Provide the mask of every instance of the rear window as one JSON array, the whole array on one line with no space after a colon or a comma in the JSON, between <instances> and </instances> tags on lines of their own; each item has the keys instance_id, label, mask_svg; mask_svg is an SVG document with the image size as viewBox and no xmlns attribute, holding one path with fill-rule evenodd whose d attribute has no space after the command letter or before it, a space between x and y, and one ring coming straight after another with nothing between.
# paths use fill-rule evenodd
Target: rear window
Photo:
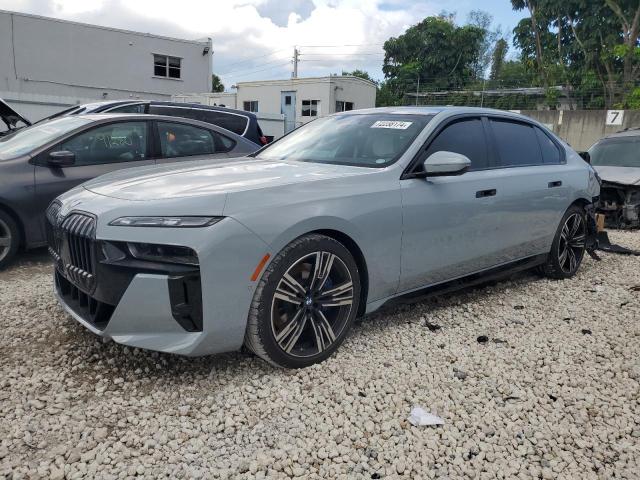
<instances>
[{"instance_id":1,"label":"rear window","mask_svg":"<svg viewBox=\"0 0 640 480\"><path fill-rule=\"evenodd\" d=\"M175 107L150 105L149 110L150 115L151 114L173 116L192 119L197 120L203 120L201 110L197 110L188 108Z\"/></svg>"},{"instance_id":2,"label":"rear window","mask_svg":"<svg viewBox=\"0 0 640 480\"><path fill-rule=\"evenodd\" d=\"M538 138L544 163L547 164L559 164L562 160L560 151L557 145L553 142L549 136L538 127L534 127Z\"/></svg>"},{"instance_id":3,"label":"rear window","mask_svg":"<svg viewBox=\"0 0 640 480\"><path fill-rule=\"evenodd\" d=\"M204 111L204 121L217 125L239 135L243 135L247 127L248 121L248 117L224 112L211 110L212 111Z\"/></svg>"},{"instance_id":4,"label":"rear window","mask_svg":"<svg viewBox=\"0 0 640 480\"><path fill-rule=\"evenodd\" d=\"M640 168L640 136L631 136L627 137L621 137L604 139L596 143L589 151L591 159L591 164L595 166L607 166L630 167Z\"/></svg>"},{"instance_id":5,"label":"rear window","mask_svg":"<svg viewBox=\"0 0 640 480\"><path fill-rule=\"evenodd\" d=\"M523 123L506 120L494 119L490 119L491 124L500 161L500 166L505 167L535 165L539 165L543 163L541 150L537 136L533 126Z\"/></svg>"}]
</instances>

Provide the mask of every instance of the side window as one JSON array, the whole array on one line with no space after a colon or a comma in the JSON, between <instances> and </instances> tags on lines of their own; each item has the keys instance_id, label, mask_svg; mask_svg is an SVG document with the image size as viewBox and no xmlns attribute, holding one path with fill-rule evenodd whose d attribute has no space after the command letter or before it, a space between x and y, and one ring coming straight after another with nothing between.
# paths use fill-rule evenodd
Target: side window
<instances>
[{"instance_id":1,"label":"side window","mask_svg":"<svg viewBox=\"0 0 640 480\"><path fill-rule=\"evenodd\" d=\"M124 122L109 124L88 130L56 146L53 150L67 150L73 152L76 157L75 165L79 166L144 160L148 157L147 144L147 122Z\"/></svg>"},{"instance_id":2,"label":"side window","mask_svg":"<svg viewBox=\"0 0 640 480\"><path fill-rule=\"evenodd\" d=\"M204 115L201 120L221 127L242 136L246 129L248 121L248 117L212 110L203 110Z\"/></svg>"},{"instance_id":3,"label":"side window","mask_svg":"<svg viewBox=\"0 0 640 480\"><path fill-rule=\"evenodd\" d=\"M157 122L162 158L180 157L211 154L216 153L214 140L211 134L208 130L190 125L167 122Z\"/></svg>"},{"instance_id":4,"label":"side window","mask_svg":"<svg viewBox=\"0 0 640 480\"><path fill-rule=\"evenodd\" d=\"M145 108L144 104L127 104L129 105L124 105L107 110L108 112L127 113L138 113L143 114Z\"/></svg>"},{"instance_id":5,"label":"side window","mask_svg":"<svg viewBox=\"0 0 640 480\"><path fill-rule=\"evenodd\" d=\"M549 137L550 136L537 127L534 127L538 138L542 154L544 164L559 164L561 161L561 155L560 151L558 147Z\"/></svg>"},{"instance_id":6,"label":"side window","mask_svg":"<svg viewBox=\"0 0 640 480\"><path fill-rule=\"evenodd\" d=\"M503 167L523 166L532 165L539 165L543 163L541 151L537 136L533 126L523 123L506 120L490 119L491 124L499 157L499 165Z\"/></svg>"},{"instance_id":7,"label":"side window","mask_svg":"<svg viewBox=\"0 0 640 480\"><path fill-rule=\"evenodd\" d=\"M431 143L427 149L425 159L432 154L439 151L449 151L467 156L472 161L471 168L473 170L483 169L489 167L486 138L482 121L479 117L460 120L448 125Z\"/></svg>"}]
</instances>

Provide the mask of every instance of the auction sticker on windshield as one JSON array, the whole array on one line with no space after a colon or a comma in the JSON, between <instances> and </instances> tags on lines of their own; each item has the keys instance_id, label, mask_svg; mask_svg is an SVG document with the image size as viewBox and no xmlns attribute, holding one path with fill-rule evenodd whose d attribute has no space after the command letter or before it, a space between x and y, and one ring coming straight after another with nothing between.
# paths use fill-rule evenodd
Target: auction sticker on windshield
<instances>
[{"instance_id":1,"label":"auction sticker on windshield","mask_svg":"<svg viewBox=\"0 0 640 480\"><path fill-rule=\"evenodd\" d=\"M412 122L402 121L377 121L369 128L376 128L397 129L404 130L408 128L412 125Z\"/></svg>"}]
</instances>

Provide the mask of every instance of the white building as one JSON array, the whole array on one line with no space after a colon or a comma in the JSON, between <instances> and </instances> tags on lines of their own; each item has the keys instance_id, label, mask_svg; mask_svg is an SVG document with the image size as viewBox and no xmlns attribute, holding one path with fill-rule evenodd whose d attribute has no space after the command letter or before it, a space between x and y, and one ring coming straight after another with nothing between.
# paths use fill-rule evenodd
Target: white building
<instances>
[{"instance_id":1,"label":"white building","mask_svg":"<svg viewBox=\"0 0 640 480\"><path fill-rule=\"evenodd\" d=\"M38 16L0 10L0 96L19 112L32 121L77 104L100 100L139 99L170 100L173 95L185 92L205 92L211 90L212 58L211 39L197 40L183 40Z\"/></svg>"},{"instance_id":2,"label":"white building","mask_svg":"<svg viewBox=\"0 0 640 480\"><path fill-rule=\"evenodd\" d=\"M327 77L295 78L280 80L273 80L242 82L236 83L236 93L213 93L202 95L189 95L180 97L180 101L194 101L211 105L223 105L232 108L256 112L259 118L263 115L284 115L285 122L284 133L315 118L341 111L375 107L376 85L368 80L351 76L328 76Z\"/></svg>"}]
</instances>

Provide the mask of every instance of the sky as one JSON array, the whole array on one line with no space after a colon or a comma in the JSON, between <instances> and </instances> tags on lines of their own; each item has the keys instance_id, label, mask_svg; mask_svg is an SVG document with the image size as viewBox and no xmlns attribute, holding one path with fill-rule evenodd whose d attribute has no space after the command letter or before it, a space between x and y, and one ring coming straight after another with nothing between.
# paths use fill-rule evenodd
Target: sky
<instances>
[{"instance_id":1,"label":"sky","mask_svg":"<svg viewBox=\"0 0 640 480\"><path fill-rule=\"evenodd\" d=\"M422 0L209 0L28 0L0 0L0 9L28 13L93 24L188 39L213 38L213 71L220 76L227 90L237 82L291 77L293 49L296 45L300 53L298 72L299 77L320 76L356 69L366 70L375 79L382 80L383 42L392 36L398 36L425 17L445 11L456 13L456 23L464 24L471 9L482 9L494 17L494 28L500 27L503 32L510 33L525 13L512 11L510 0Z\"/></svg>"}]
</instances>

